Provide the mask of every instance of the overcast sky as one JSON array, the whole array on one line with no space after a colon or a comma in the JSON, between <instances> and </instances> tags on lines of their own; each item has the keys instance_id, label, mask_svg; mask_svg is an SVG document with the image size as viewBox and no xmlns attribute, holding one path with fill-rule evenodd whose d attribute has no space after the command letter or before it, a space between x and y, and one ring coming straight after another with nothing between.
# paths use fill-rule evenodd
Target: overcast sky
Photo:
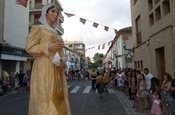
<instances>
[{"instance_id":1,"label":"overcast sky","mask_svg":"<svg viewBox=\"0 0 175 115\"><path fill-rule=\"evenodd\" d=\"M98 49L98 45L102 45L103 43L107 43L106 44L110 41L114 39L115 36L114 29L120 30L119 29L131 26L130 2L130 0L59 0L63 8L64 12L75 14L77 16L75 16L68 18L63 12L63 14L65 18L63 25L64 31L63 39L69 41L83 41L85 44L87 49L91 47L95 46L95 48L90 50L87 50L86 55L92 58L96 52L105 54L108 49L108 47L107 47L103 50L99 51ZM80 17L91 21L86 21L85 25L84 25L79 21ZM92 26L93 22L96 22L100 24L97 29ZM109 27L109 30L107 31L104 30L104 25Z\"/></svg>"}]
</instances>

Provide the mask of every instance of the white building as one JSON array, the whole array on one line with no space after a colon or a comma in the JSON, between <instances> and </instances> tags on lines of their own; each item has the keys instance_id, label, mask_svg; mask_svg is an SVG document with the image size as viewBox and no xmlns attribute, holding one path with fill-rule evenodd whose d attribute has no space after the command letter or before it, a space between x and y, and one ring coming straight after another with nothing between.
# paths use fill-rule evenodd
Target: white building
<instances>
[{"instance_id":1,"label":"white building","mask_svg":"<svg viewBox=\"0 0 175 115\"><path fill-rule=\"evenodd\" d=\"M72 50L66 47L65 46L63 50L67 58L66 60L67 68L68 69L80 69L80 57L79 53Z\"/></svg>"},{"instance_id":2,"label":"white building","mask_svg":"<svg viewBox=\"0 0 175 115\"><path fill-rule=\"evenodd\" d=\"M5 68L9 69L8 70L8 72L15 71L19 72L20 68L24 69L24 62L27 61L27 55L24 48L25 47L26 37L28 35L29 17L29 9L27 5L27 8L26 8L18 4L16 4L16 0L0 0L0 71Z\"/></svg>"},{"instance_id":3,"label":"white building","mask_svg":"<svg viewBox=\"0 0 175 115\"><path fill-rule=\"evenodd\" d=\"M119 30L117 35L115 37L111 45L111 46L107 52L106 56L104 60L105 66L106 68L110 68L115 67L117 69L122 68L126 68L126 67L130 68L134 68L134 65L133 50L134 52L133 47L132 34L131 27L126 27L128 28L124 28Z\"/></svg>"}]
</instances>

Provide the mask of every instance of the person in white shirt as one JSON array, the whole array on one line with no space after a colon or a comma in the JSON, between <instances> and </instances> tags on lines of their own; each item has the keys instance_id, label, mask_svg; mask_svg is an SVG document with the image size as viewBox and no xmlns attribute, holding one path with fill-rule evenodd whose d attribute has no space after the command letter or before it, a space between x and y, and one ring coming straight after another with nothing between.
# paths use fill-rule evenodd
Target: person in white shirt
<instances>
[{"instance_id":1,"label":"person in white shirt","mask_svg":"<svg viewBox=\"0 0 175 115\"><path fill-rule=\"evenodd\" d=\"M148 106L147 109L150 109L151 107L151 103L150 90L151 84L151 80L153 77L153 76L150 72L149 74L149 69L148 68L144 68L144 72L145 78L147 85L146 89L147 91L147 95L148 93L147 98L147 102Z\"/></svg>"}]
</instances>

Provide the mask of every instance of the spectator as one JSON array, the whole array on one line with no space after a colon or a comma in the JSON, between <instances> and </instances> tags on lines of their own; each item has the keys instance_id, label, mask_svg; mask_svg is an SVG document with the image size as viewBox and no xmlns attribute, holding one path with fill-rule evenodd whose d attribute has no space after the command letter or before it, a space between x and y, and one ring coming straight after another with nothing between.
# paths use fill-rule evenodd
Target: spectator
<instances>
[{"instance_id":1,"label":"spectator","mask_svg":"<svg viewBox=\"0 0 175 115\"><path fill-rule=\"evenodd\" d=\"M171 85L172 79L171 75L169 73L165 73L163 76L163 80L164 79L162 83L161 90L162 88L162 95L163 107L163 111L164 111L166 115L171 115L170 104L169 106L170 101L169 96L170 98L170 93L169 93Z\"/></svg>"},{"instance_id":2,"label":"spectator","mask_svg":"<svg viewBox=\"0 0 175 115\"><path fill-rule=\"evenodd\" d=\"M144 110L145 100L144 102L146 95L147 97L147 90L146 92L147 83L146 83L144 75L142 73L142 75L139 82L138 87L137 96L139 99L137 106L137 107L136 111L140 111L143 112Z\"/></svg>"},{"instance_id":3,"label":"spectator","mask_svg":"<svg viewBox=\"0 0 175 115\"><path fill-rule=\"evenodd\" d=\"M144 68L144 73L147 86L146 88L147 94L147 101L148 107L145 109L151 109L151 101L150 92L151 84L151 80L153 77L153 76L150 72L149 74L149 69L148 68Z\"/></svg>"},{"instance_id":4,"label":"spectator","mask_svg":"<svg viewBox=\"0 0 175 115\"><path fill-rule=\"evenodd\" d=\"M153 103L151 109L151 114L154 115L162 115L162 111L161 106L162 102L161 104L161 94L158 92L154 92L153 96L152 100L153 98ZM167 114L166 113L166 115L167 115Z\"/></svg>"}]
</instances>

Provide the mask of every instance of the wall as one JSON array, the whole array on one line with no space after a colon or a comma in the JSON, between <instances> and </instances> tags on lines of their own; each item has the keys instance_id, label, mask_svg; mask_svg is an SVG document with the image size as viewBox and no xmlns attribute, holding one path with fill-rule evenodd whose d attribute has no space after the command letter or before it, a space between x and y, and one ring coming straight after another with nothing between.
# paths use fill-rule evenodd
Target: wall
<instances>
[{"instance_id":1,"label":"wall","mask_svg":"<svg viewBox=\"0 0 175 115\"><path fill-rule=\"evenodd\" d=\"M29 11L28 7L26 8L20 5L16 4L16 0L5 0L5 6L4 23L4 40L8 43L14 46L20 47L23 48L25 47L26 37L28 34L29 17Z\"/></svg>"}]
</instances>

